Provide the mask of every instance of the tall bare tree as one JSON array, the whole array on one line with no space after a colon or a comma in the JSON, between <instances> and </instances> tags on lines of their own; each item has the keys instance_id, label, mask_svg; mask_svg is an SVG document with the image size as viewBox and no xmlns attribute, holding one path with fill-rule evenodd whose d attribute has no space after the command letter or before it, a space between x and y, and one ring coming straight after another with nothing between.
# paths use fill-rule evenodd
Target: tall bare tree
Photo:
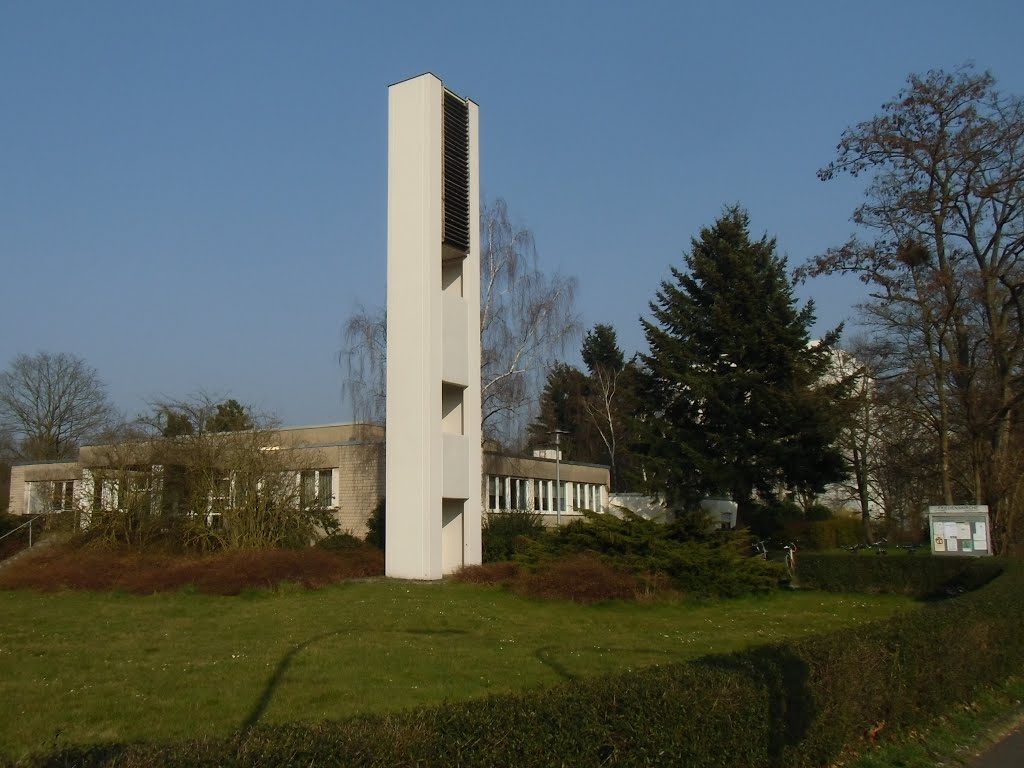
<instances>
[{"instance_id":1,"label":"tall bare tree","mask_svg":"<svg viewBox=\"0 0 1024 768\"><path fill-rule=\"evenodd\" d=\"M589 392L584 405L603 444L610 469L612 491L622 491L625 487L620 457L621 449L628 435L630 420L627 416L627 409L636 404L631 402L637 373L634 362L627 360L618 345L616 332L611 325L598 323L585 336L582 347L582 357L590 375Z\"/></svg>"},{"instance_id":2,"label":"tall bare tree","mask_svg":"<svg viewBox=\"0 0 1024 768\"><path fill-rule=\"evenodd\" d=\"M40 352L33 355L18 354L0 375L0 431L7 432L16 457L23 459L52 460L72 457L81 442L106 430L116 421L116 414L108 399L105 387L96 370L79 357L65 353Z\"/></svg>"},{"instance_id":3,"label":"tall bare tree","mask_svg":"<svg viewBox=\"0 0 1024 768\"><path fill-rule=\"evenodd\" d=\"M507 445L522 439L528 420L543 388L546 372L581 329L575 307L576 279L541 270L532 232L511 222L506 202L500 198L481 208L481 372L482 424L485 437ZM384 421L386 385L386 313L384 309L359 307L343 326L344 346L340 358L348 373L345 389L358 419L379 422Z\"/></svg>"},{"instance_id":4,"label":"tall bare tree","mask_svg":"<svg viewBox=\"0 0 1024 768\"><path fill-rule=\"evenodd\" d=\"M635 360L627 360L619 347L615 329L610 324L598 323L585 334L580 352L587 372L563 363L557 364L550 369L540 400L537 416L529 428L531 447L550 447L553 430L563 430L567 433L559 437L564 456L573 460L608 464L610 469L610 486L613 493L628 489L629 471L634 469L638 459L631 450L633 413L636 409L636 390L639 373Z\"/></svg>"},{"instance_id":5,"label":"tall bare tree","mask_svg":"<svg viewBox=\"0 0 1024 768\"><path fill-rule=\"evenodd\" d=\"M359 421L381 424L385 423L386 405L387 317L384 307L368 307L359 304L342 327L343 348L338 358L347 373L342 392L352 405L354 418Z\"/></svg>"},{"instance_id":6,"label":"tall bare tree","mask_svg":"<svg viewBox=\"0 0 1024 768\"><path fill-rule=\"evenodd\" d=\"M1010 447L1024 391L1020 379L1024 345L1024 100L999 93L992 75L965 67L951 73L935 71L909 77L907 87L882 107L882 113L843 132L836 160L818 172L825 181L844 174L870 176L864 203L854 212L854 221L875 235L870 242L856 238L811 262L802 274L855 273L873 289L868 310L876 326L917 353L905 356L905 375L916 380L917 391L931 401L944 502L966 499L990 505L996 545L1018 511L1007 506L1022 478L1004 470L1012 460Z\"/></svg>"},{"instance_id":7,"label":"tall bare tree","mask_svg":"<svg viewBox=\"0 0 1024 768\"><path fill-rule=\"evenodd\" d=\"M856 352L838 348L834 351L826 377L845 382L848 390L847 396L840 405L842 414L839 419L837 446L842 451L851 474L833 485L828 496L844 503L856 502L861 518L865 540L873 542L872 515L881 505L880 493L878 492L875 460L879 454L879 437L877 433L878 409L872 364L867 358L871 349L862 343L855 346Z\"/></svg>"}]
</instances>

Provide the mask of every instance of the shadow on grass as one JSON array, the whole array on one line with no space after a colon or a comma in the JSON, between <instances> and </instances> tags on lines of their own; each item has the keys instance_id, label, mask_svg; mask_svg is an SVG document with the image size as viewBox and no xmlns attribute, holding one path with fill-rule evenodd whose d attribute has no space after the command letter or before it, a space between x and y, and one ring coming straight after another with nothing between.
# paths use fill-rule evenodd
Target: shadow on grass
<instances>
[{"instance_id":1,"label":"shadow on grass","mask_svg":"<svg viewBox=\"0 0 1024 768\"><path fill-rule=\"evenodd\" d=\"M282 657L266 684L261 695L241 726L241 730L243 734L253 728L264 714L290 665L296 656L310 646L322 640L341 634L342 630L334 630L314 636L295 646Z\"/></svg>"},{"instance_id":2,"label":"shadow on grass","mask_svg":"<svg viewBox=\"0 0 1024 768\"><path fill-rule=\"evenodd\" d=\"M550 669L563 679L569 681L576 680L577 676L571 672L561 663L554 657L553 651L555 650L554 646L546 646L538 648L534 655L542 664Z\"/></svg>"},{"instance_id":3,"label":"shadow on grass","mask_svg":"<svg viewBox=\"0 0 1024 768\"><path fill-rule=\"evenodd\" d=\"M334 630L314 636L295 646L282 657L274 671L268 680L259 698L253 708L243 722L240 729L243 733L252 729L260 720L270 703L285 674L297 655L315 643L340 634L343 630ZM454 635L467 634L467 630L455 629L406 629L404 633L416 635Z\"/></svg>"},{"instance_id":4,"label":"shadow on grass","mask_svg":"<svg viewBox=\"0 0 1024 768\"><path fill-rule=\"evenodd\" d=\"M806 662L786 648L778 646L767 646L727 656L711 656L696 660L693 664L746 675L768 692L769 722L769 756L771 765L780 765L786 748L798 745L808 733L818 712L809 689L810 670Z\"/></svg>"}]
</instances>

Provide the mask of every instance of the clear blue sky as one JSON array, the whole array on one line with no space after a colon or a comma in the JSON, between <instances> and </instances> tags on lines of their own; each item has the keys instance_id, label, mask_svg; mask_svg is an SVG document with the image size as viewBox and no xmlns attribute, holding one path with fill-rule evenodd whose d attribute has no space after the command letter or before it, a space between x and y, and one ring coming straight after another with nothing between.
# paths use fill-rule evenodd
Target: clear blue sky
<instances>
[{"instance_id":1,"label":"clear blue sky","mask_svg":"<svg viewBox=\"0 0 1024 768\"><path fill-rule=\"evenodd\" d=\"M0 367L19 352L70 351L97 367L119 409L133 416L156 396L181 397L200 389L236 397L295 425L347 419L340 393L343 373L337 361L343 321L357 303L383 304L385 294L387 85L429 70L481 106L482 191L507 199L514 220L533 229L544 268L577 276L583 323L611 322L629 353L643 347L638 318L692 238L731 202L749 209L755 236L768 231L794 265L849 237L863 181L819 182L814 171L829 161L843 128L870 117L901 88L908 74L972 61L993 71L1005 91L1024 94L1024 2L944 2L518 2L64 2L0 0ZM816 298L820 330L853 317L862 292L856 281L828 280L801 287L799 296Z\"/></svg>"}]
</instances>

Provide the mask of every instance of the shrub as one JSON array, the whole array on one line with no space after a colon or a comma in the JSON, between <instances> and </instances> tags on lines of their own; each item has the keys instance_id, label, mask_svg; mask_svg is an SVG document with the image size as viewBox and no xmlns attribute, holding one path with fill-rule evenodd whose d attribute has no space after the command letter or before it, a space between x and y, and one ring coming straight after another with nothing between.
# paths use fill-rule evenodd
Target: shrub
<instances>
[{"instance_id":1,"label":"shrub","mask_svg":"<svg viewBox=\"0 0 1024 768\"><path fill-rule=\"evenodd\" d=\"M453 575L456 580L467 583L484 584L498 584L509 585L520 575L520 565L510 561L498 561L479 565L464 566Z\"/></svg>"},{"instance_id":2,"label":"shrub","mask_svg":"<svg viewBox=\"0 0 1024 768\"><path fill-rule=\"evenodd\" d=\"M254 424L241 405L237 411L246 427L224 431L208 431L206 426L223 427L209 401L163 406L159 418L184 419L189 428L162 437L96 446L90 470L94 481L105 490L94 499L86 525L97 541L110 547L143 550L172 547L192 551L289 547L304 548L319 537L337 532L337 518L330 509L318 503L308 481L312 467L294 466L295 456L277 449L275 432L267 425ZM297 469L304 476L299 484L293 477Z\"/></svg>"},{"instance_id":3,"label":"shrub","mask_svg":"<svg viewBox=\"0 0 1024 768\"><path fill-rule=\"evenodd\" d=\"M589 603L617 599L634 599L640 589L640 583L635 576L615 568L591 554L577 554L560 559L542 562L533 570L524 574L512 585L515 591L528 597L565 599L577 602Z\"/></svg>"},{"instance_id":4,"label":"shrub","mask_svg":"<svg viewBox=\"0 0 1024 768\"><path fill-rule=\"evenodd\" d=\"M1005 567L1001 560L994 558L923 556L890 556L880 557L869 554L830 553L826 554L802 554L798 555L797 576L802 587L828 591L897 593L923 598L943 597L973 590L994 579Z\"/></svg>"},{"instance_id":5,"label":"shrub","mask_svg":"<svg viewBox=\"0 0 1024 768\"><path fill-rule=\"evenodd\" d=\"M510 560L523 548L524 540L544 535L545 531L541 516L527 510L508 510L484 515L482 530L482 562L493 562L503 560Z\"/></svg>"},{"instance_id":6,"label":"shrub","mask_svg":"<svg viewBox=\"0 0 1024 768\"><path fill-rule=\"evenodd\" d=\"M776 587L785 576L785 567L778 563L750 557L746 531L714 531L684 523L680 525L665 525L628 514L622 518L586 513L585 517L527 543L517 559L534 568L546 560L555 560L577 554L588 553L595 555L616 569L655 585L666 576L672 589L696 596L735 596L769 590Z\"/></svg>"},{"instance_id":7,"label":"shrub","mask_svg":"<svg viewBox=\"0 0 1024 768\"><path fill-rule=\"evenodd\" d=\"M4 512L0 512L0 536L4 535L12 531L25 521L18 516Z\"/></svg>"},{"instance_id":8,"label":"shrub","mask_svg":"<svg viewBox=\"0 0 1024 768\"><path fill-rule=\"evenodd\" d=\"M361 548L366 546L366 542L346 531L327 536L317 541L316 546L329 551L347 551Z\"/></svg>"},{"instance_id":9,"label":"shrub","mask_svg":"<svg viewBox=\"0 0 1024 768\"><path fill-rule=\"evenodd\" d=\"M27 529L23 529L16 532L13 531L28 520L15 515L0 512L0 536L5 536L0 541L0 560L12 556L27 546Z\"/></svg>"},{"instance_id":10,"label":"shrub","mask_svg":"<svg viewBox=\"0 0 1024 768\"><path fill-rule=\"evenodd\" d=\"M376 505L367 522L367 533L365 539L366 543L382 551L386 550L386 500L382 497Z\"/></svg>"},{"instance_id":11,"label":"shrub","mask_svg":"<svg viewBox=\"0 0 1024 768\"><path fill-rule=\"evenodd\" d=\"M200 557L150 553L52 547L11 564L0 571L0 588L51 591L63 589L80 589L100 591L120 590L140 594L149 594L192 586L202 592L231 595L253 588L272 588L283 582L293 582L309 587L317 587L347 579L383 575L383 555L378 551L364 546L359 549L333 553L322 549L237 550Z\"/></svg>"}]
</instances>

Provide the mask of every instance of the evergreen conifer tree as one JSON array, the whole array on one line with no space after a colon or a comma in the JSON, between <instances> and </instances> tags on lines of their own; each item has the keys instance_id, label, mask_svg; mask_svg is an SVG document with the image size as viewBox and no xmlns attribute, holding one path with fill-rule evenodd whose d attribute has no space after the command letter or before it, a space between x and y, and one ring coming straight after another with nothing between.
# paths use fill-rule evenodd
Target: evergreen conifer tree
<instances>
[{"instance_id":1,"label":"evergreen conifer tree","mask_svg":"<svg viewBox=\"0 0 1024 768\"><path fill-rule=\"evenodd\" d=\"M640 356L644 367L641 386L643 408L638 425L647 487L673 505L694 505L704 496L726 495L738 503L740 520L746 520L756 499L774 499L781 490L812 494L845 475L844 460L834 445L837 434L833 408L842 385L823 379L839 329L812 346L809 334L814 318L812 302L798 309L783 258L776 255L775 239L750 240L747 212L732 206L711 227L703 229L684 259L686 269L671 268L672 278L663 282L651 306L653 320L642 320L650 353Z\"/></svg>"}]
</instances>

